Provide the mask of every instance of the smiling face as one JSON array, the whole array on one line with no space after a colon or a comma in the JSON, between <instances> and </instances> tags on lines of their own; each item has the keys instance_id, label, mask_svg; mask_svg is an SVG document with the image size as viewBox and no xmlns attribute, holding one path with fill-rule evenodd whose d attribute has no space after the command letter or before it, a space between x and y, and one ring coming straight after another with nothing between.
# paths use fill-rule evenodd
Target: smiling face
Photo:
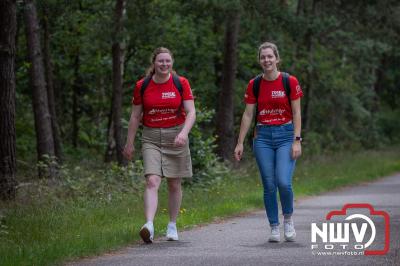
<instances>
[{"instance_id":1,"label":"smiling face","mask_svg":"<svg viewBox=\"0 0 400 266\"><path fill-rule=\"evenodd\" d=\"M156 74L160 75L164 75L168 74L172 71L173 61L172 57L169 53L165 52L166 53L162 52L164 53L160 53L155 57L154 64L154 69Z\"/></svg>"},{"instance_id":2,"label":"smiling face","mask_svg":"<svg viewBox=\"0 0 400 266\"><path fill-rule=\"evenodd\" d=\"M269 72L276 71L277 69L277 65L279 62L279 60L275 54L272 48L266 48L260 50L259 58L259 62L264 71L265 72Z\"/></svg>"}]
</instances>

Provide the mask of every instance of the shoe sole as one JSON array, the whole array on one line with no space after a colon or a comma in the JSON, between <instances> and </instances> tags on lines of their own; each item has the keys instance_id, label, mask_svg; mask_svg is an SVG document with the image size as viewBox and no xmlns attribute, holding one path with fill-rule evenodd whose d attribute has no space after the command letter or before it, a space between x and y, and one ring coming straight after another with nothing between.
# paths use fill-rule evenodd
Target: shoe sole
<instances>
[{"instance_id":1,"label":"shoe sole","mask_svg":"<svg viewBox=\"0 0 400 266\"><path fill-rule=\"evenodd\" d=\"M146 228L145 227L141 229L139 235L140 233L140 236L145 243L149 243L148 244L153 242L151 238L151 236L150 231Z\"/></svg>"},{"instance_id":2,"label":"shoe sole","mask_svg":"<svg viewBox=\"0 0 400 266\"><path fill-rule=\"evenodd\" d=\"M269 242L275 243L280 242L280 239L274 238L269 238L268 241Z\"/></svg>"},{"instance_id":3,"label":"shoe sole","mask_svg":"<svg viewBox=\"0 0 400 266\"><path fill-rule=\"evenodd\" d=\"M177 241L180 239L173 237L168 237L167 235L167 241Z\"/></svg>"},{"instance_id":4,"label":"shoe sole","mask_svg":"<svg viewBox=\"0 0 400 266\"><path fill-rule=\"evenodd\" d=\"M295 242L295 240L296 234L295 234L291 237L285 237L285 241L290 242Z\"/></svg>"}]
</instances>

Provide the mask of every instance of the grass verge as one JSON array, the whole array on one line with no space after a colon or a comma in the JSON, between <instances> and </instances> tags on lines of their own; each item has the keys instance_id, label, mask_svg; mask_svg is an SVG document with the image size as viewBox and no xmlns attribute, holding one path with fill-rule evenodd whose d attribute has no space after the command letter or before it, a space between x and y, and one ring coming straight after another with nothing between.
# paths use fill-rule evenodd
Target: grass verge
<instances>
[{"instance_id":1,"label":"grass verge","mask_svg":"<svg viewBox=\"0 0 400 266\"><path fill-rule=\"evenodd\" d=\"M79 257L100 254L106 251L114 250L139 240L138 231L144 221L142 203L142 196L139 192L137 195L126 195L107 201L95 199L63 200L40 201L36 202L0 206L0 265L47 265L60 264L64 261ZM296 197L307 195L313 195L344 186L372 180L395 172L400 171L400 147L387 150L345 153L299 161L297 167L294 178L294 185ZM195 225L214 221L218 218L227 217L238 213L263 207L262 198L262 188L258 177L258 173L253 163L225 177L222 181L207 188L194 188L185 190L178 228L189 228ZM165 182L164 181L159 195L160 203L155 222L156 230L158 237L162 234L168 221L167 202Z\"/></svg>"}]
</instances>

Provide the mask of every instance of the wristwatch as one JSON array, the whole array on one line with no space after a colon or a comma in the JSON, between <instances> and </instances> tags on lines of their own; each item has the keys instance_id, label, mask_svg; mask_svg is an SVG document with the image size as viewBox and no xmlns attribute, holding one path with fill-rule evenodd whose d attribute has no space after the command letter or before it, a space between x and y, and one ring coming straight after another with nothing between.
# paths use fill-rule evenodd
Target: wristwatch
<instances>
[{"instance_id":1,"label":"wristwatch","mask_svg":"<svg viewBox=\"0 0 400 266\"><path fill-rule=\"evenodd\" d=\"M296 136L294 140L297 141L303 142L301 141L303 140L302 137L298 136Z\"/></svg>"}]
</instances>

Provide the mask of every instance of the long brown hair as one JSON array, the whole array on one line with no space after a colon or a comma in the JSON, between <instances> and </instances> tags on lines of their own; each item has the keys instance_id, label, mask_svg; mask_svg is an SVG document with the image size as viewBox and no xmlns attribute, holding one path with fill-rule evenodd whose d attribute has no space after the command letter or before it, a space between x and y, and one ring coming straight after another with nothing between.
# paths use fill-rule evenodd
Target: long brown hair
<instances>
[{"instance_id":1,"label":"long brown hair","mask_svg":"<svg viewBox=\"0 0 400 266\"><path fill-rule=\"evenodd\" d=\"M155 72L155 67L154 65L157 55L163 53L167 53L171 56L172 60L174 60L172 52L167 48L163 47L157 47L153 52L150 58L150 65L146 71L146 76L153 76ZM177 74L176 73L173 69L172 72L173 74Z\"/></svg>"}]
</instances>

